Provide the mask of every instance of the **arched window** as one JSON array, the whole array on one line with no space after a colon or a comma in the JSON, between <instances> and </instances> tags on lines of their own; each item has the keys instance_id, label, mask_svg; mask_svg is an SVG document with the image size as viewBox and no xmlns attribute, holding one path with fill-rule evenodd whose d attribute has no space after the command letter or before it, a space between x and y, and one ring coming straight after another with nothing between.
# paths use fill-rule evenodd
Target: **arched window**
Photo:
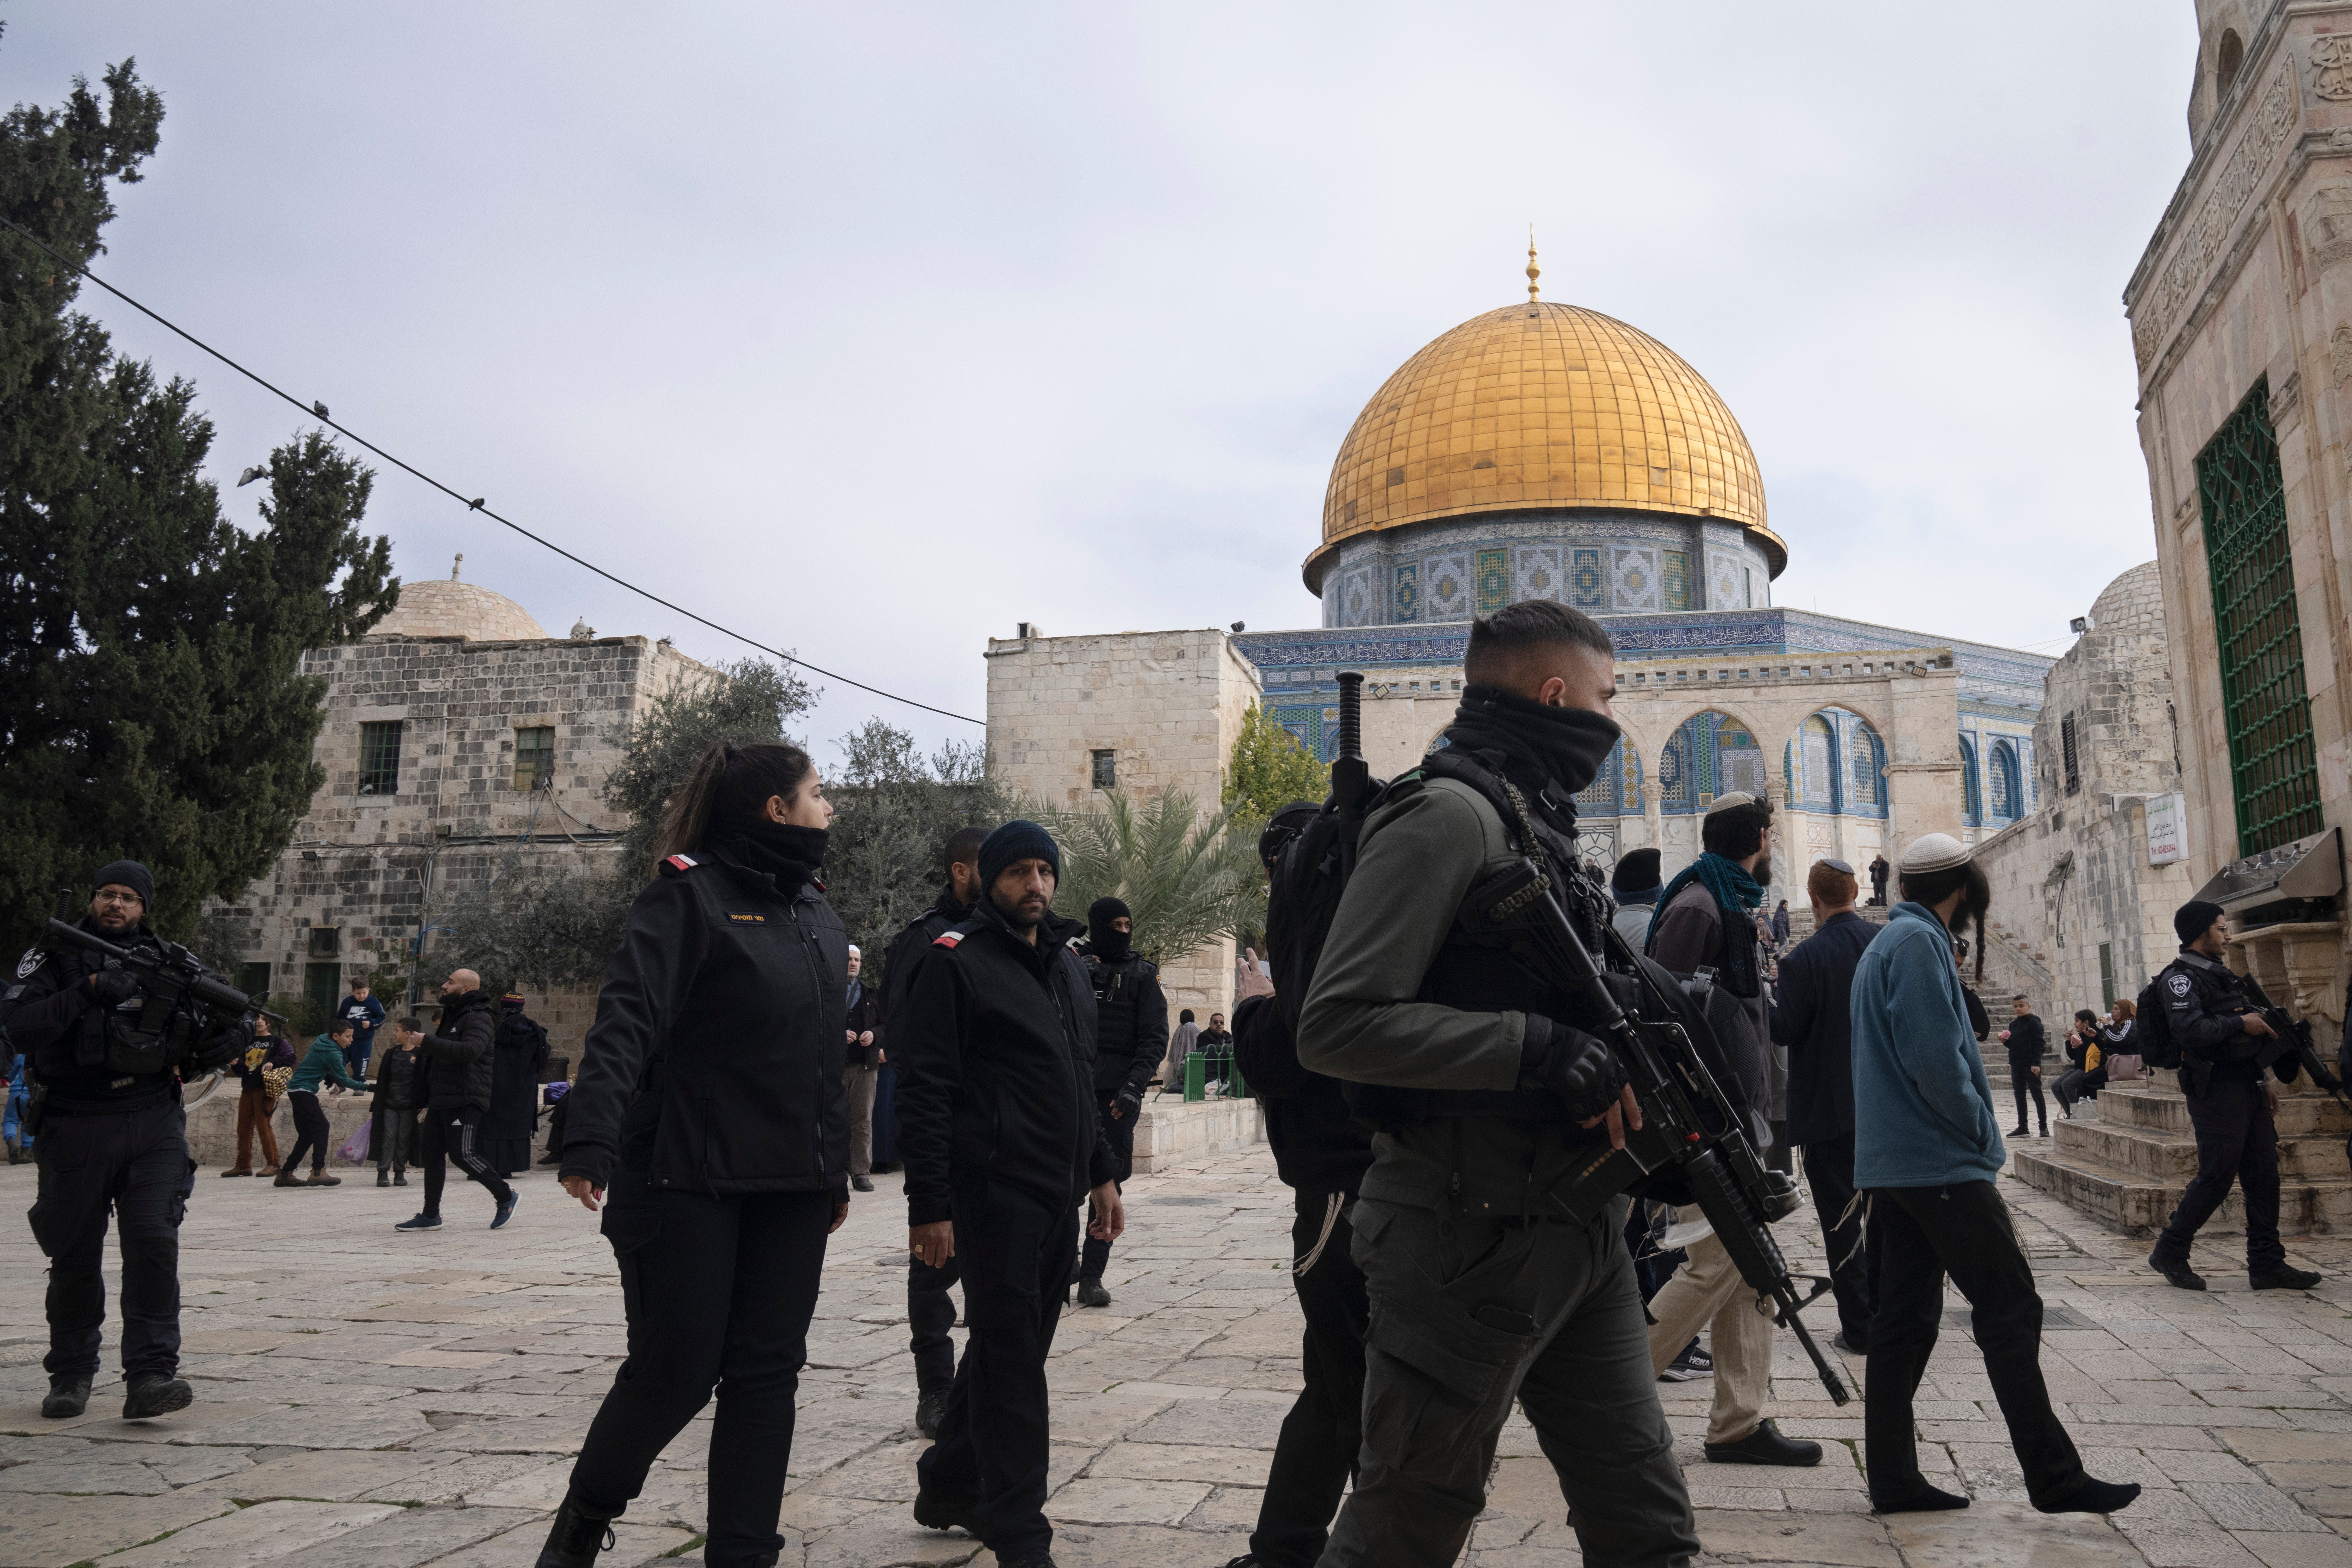
<instances>
[{"instance_id":1,"label":"arched window","mask_svg":"<svg viewBox=\"0 0 2352 1568\"><path fill-rule=\"evenodd\" d=\"M1977 751L1973 742L1964 735L1959 742L1963 767L1964 811L1965 821L1971 826L1981 826L1983 819L1981 783Z\"/></svg>"},{"instance_id":2,"label":"arched window","mask_svg":"<svg viewBox=\"0 0 2352 1568\"><path fill-rule=\"evenodd\" d=\"M1769 791L1769 773L1764 752L1752 732L1743 724L1723 713L1711 711L1699 713L1685 721L1662 751L1659 766L1663 809L1671 814L1699 811L1717 795L1739 790L1762 797Z\"/></svg>"},{"instance_id":3,"label":"arched window","mask_svg":"<svg viewBox=\"0 0 2352 1568\"><path fill-rule=\"evenodd\" d=\"M1852 808L1864 815L1880 815L1885 803L1883 784L1883 749L1873 727L1865 721L1856 722L1850 749L1851 784L1849 797Z\"/></svg>"},{"instance_id":4,"label":"arched window","mask_svg":"<svg viewBox=\"0 0 2352 1568\"><path fill-rule=\"evenodd\" d=\"M1817 713L1804 721L1799 735L1801 794L1794 795L1806 808L1834 812L1838 808L1839 795L1835 775L1836 743L1832 726L1827 717Z\"/></svg>"},{"instance_id":5,"label":"arched window","mask_svg":"<svg viewBox=\"0 0 2352 1568\"><path fill-rule=\"evenodd\" d=\"M2243 65L2244 45L2235 29L2224 29L2216 52L2216 102L2228 96Z\"/></svg>"},{"instance_id":6,"label":"arched window","mask_svg":"<svg viewBox=\"0 0 2352 1568\"><path fill-rule=\"evenodd\" d=\"M2004 822L2014 820L2021 809L2019 766L2014 746L2006 740L1992 743L1988 770L1988 816L1990 820Z\"/></svg>"}]
</instances>

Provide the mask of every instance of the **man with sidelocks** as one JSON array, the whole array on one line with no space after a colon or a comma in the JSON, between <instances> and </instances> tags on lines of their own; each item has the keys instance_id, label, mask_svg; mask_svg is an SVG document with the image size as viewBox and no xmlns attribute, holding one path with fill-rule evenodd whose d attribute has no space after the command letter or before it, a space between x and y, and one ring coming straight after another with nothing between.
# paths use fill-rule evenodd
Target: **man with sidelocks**
<instances>
[{"instance_id":1,"label":"man with sidelocks","mask_svg":"<svg viewBox=\"0 0 2352 1568\"><path fill-rule=\"evenodd\" d=\"M1622 1068L1590 1027L1590 1007L1499 947L1473 942L1456 917L1474 890L1532 858L1548 868L1556 895L1590 951L1601 952L1611 907L1604 889L1580 868L1573 805L1617 742L1612 645L1597 621L1556 603L1525 602L1473 624L1457 718L1419 773L1397 780L1364 825L1359 854L1304 1002L1297 1056L1301 1068L1349 1081L1354 1111L1379 1127L1351 1214L1354 1252L1370 1292L1359 1476L1321 1559L1324 1568L1420 1567L1455 1560L1481 1508L1501 1427L1515 1401L1523 1407L1559 1479L1586 1562L1639 1565L1685 1564L1699 1549L1689 1500L1654 1384L1643 1310L1615 1203L1580 1226L1562 1202L1580 1168L1641 1121Z\"/></svg>"}]
</instances>

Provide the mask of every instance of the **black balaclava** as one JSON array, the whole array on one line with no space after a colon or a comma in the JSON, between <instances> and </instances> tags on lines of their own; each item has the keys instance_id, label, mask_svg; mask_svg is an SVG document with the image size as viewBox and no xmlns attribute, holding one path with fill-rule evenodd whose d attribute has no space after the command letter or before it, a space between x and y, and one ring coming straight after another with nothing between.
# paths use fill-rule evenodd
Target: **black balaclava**
<instances>
[{"instance_id":1,"label":"black balaclava","mask_svg":"<svg viewBox=\"0 0 2352 1568\"><path fill-rule=\"evenodd\" d=\"M1450 743L1471 752L1493 750L1555 782L1570 796L1591 786L1622 732L1617 723L1601 714L1582 709L1548 706L1496 687L1481 685L1465 689L1454 721L1446 732Z\"/></svg>"},{"instance_id":2,"label":"black balaclava","mask_svg":"<svg viewBox=\"0 0 2352 1568\"><path fill-rule=\"evenodd\" d=\"M1115 929L1111 922L1121 918L1132 919L1129 906L1117 898L1108 896L1097 900L1089 908L1087 919L1089 950L1106 962L1115 962L1125 957L1131 949L1131 933Z\"/></svg>"}]
</instances>

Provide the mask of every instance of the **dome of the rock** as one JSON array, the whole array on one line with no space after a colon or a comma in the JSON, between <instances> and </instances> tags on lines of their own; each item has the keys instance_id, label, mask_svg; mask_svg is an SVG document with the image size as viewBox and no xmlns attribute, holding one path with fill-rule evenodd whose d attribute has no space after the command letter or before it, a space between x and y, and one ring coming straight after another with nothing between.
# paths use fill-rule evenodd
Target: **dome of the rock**
<instances>
[{"instance_id":1,"label":"dome of the rock","mask_svg":"<svg viewBox=\"0 0 2352 1568\"><path fill-rule=\"evenodd\" d=\"M1435 521L1575 510L1660 514L1738 527L1775 576L1786 566L1786 545L1768 526L1763 487L1754 452L1727 405L1701 375L1670 348L1622 321L1579 307L1530 300L1478 316L1437 337L1407 361L1366 405L1339 450L1326 496L1321 544L1305 563L1307 587L1321 594L1324 575L1345 541Z\"/></svg>"},{"instance_id":2,"label":"dome of the rock","mask_svg":"<svg viewBox=\"0 0 2352 1568\"><path fill-rule=\"evenodd\" d=\"M397 606L373 628L373 634L423 637L460 637L476 641L544 640L548 635L520 604L492 590L455 579L430 578L402 583Z\"/></svg>"}]
</instances>

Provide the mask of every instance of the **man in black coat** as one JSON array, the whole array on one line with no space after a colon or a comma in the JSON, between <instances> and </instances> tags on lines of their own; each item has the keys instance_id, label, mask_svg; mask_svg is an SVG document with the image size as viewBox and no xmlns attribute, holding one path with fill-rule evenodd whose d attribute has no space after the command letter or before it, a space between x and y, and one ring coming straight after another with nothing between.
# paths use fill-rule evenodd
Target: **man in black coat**
<instances>
[{"instance_id":1,"label":"man in black coat","mask_svg":"<svg viewBox=\"0 0 2352 1568\"><path fill-rule=\"evenodd\" d=\"M1042 1511L1047 1490L1049 1418L1045 1365L1076 1254L1077 1204L1091 1200L1095 1237L1114 1241L1124 1228L1115 1160L1099 1126L1094 1081L1095 1003L1085 968L1067 944L1081 928L1049 912L1060 869L1058 849L1042 826L1017 819L991 833L978 857L983 896L972 917L938 939L917 973L892 1044L906 1080L901 1092L910 1249L932 1267L961 1256L970 1337L950 1391L938 1441L919 1458L916 1521L933 1528L961 1527L982 1539L1005 1568L1049 1566L1052 1529Z\"/></svg>"},{"instance_id":2,"label":"man in black coat","mask_svg":"<svg viewBox=\"0 0 2352 1568\"><path fill-rule=\"evenodd\" d=\"M500 998L493 1050L493 1079L490 1097L481 1124L480 1147L485 1162L501 1176L509 1176L529 1168L530 1145L537 1128L537 1087L551 1055L546 1028L525 1014L522 995L510 994Z\"/></svg>"},{"instance_id":3,"label":"man in black coat","mask_svg":"<svg viewBox=\"0 0 2352 1568\"><path fill-rule=\"evenodd\" d=\"M877 1032L877 1002L859 977L863 962L862 950L854 944L848 946L845 992L845 1053L844 1085L850 1126L849 1171L854 1190L871 1193L874 1137L873 1121L882 1053Z\"/></svg>"},{"instance_id":4,"label":"man in black coat","mask_svg":"<svg viewBox=\"0 0 2352 1568\"><path fill-rule=\"evenodd\" d=\"M417 1215L394 1226L402 1231L436 1228L441 1225L440 1202L448 1163L455 1162L469 1179L487 1187L496 1205L492 1228L501 1227L511 1217L519 1197L485 1159L479 1148L479 1128L494 1086L494 1026L488 995L481 990L478 973L469 969L454 970L442 985L443 1009L436 1032L425 1037L420 1048L420 1092L426 1111L420 1142L425 1176L424 1207Z\"/></svg>"},{"instance_id":5,"label":"man in black coat","mask_svg":"<svg viewBox=\"0 0 2352 1568\"><path fill-rule=\"evenodd\" d=\"M1117 1162L1117 1177L1122 1183L1131 1175L1133 1142L1143 1093L1166 1054L1169 1014L1155 966L1131 950L1133 921L1128 905L1113 896L1097 900L1088 910L1087 936L1078 948L1092 984L1097 1014L1094 1082L1107 1137ZM1111 1299L1102 1283L1111 1244L1090 1237L1083 1244L1076 1294L1083 1307L1108 1307Z\"/></svg>"},{"instance_id":6,"label":"man in black coat","mask_svg":"<svg viewBox=\"0 0 2352 1568\"><path fill-rule=\"evenodd\" d=\"M988 831L969 826L951 835L942 848L944 885L933 904L895 935L886 952L881 1016L877 1036L886 1050L891 1046L915 973L939 938L971 918L979 897L979 853ZM950 1333L959 1314L949 1291L960 1279L960 1266L952 1254L935 1266L910 1253L908 1287L910 1345L918 1373L917 1426L923 1437L937 1437L955 1371L955 1348Z\"/></svg>"},{"instance_id":7,"label":"man in black coat","mask_svg":"<svg viewBox=\"0 0 2352 1568\"><path fill-rule=\"evenodd\" d=\"M1806 883L1816 931L1781 961L1775 994L1774 1038L1789 1053L1788 1131L1790 1142L1802 1150L1805 1173L1832 1262L1832 1282L1840 1321L1839 1347L1852 1354L1865 1354L1875 1293L1859 1213L1853 1207L1854 1110L1852 1065L1850 997L1853 977L1864 951L1880 929L1855 913L1856 879L1846 862L1824 858L1812 864Z\"/></svg>"},{"instance_id":8,"label":"man in black coat","mask_svg":"<svg viewBox=\"0 0 2352 1568\"><path fill-rule=\"evenodd\" d=\"M2042 1064L2047 1050L2045 1029L2042 1020L2031 1011L2031 1002L2025 995L2012 997L2013 1016L2008 1027L1999 1033L2005 1046L2019 1122L2009 1135L2016 1139L2028 1136L2028 1096L2039 1121L2039 1136L2048 1137L2046 1106L2042 1089Z\"/></svg>"},{"instance_id":9,"label":"man in black coat","mask_svg":"<svg viewBox=\"0 0 2352 1568\"><path fill-rule=\"evenodd\" d=\"M35 1239L50 1262L46 1300L50 1347L43 1363L51 1382L41 1413L53 1420L82 1415L100 1360L106 1304L100 1261L111 1214L121 1253L121 1363L127 1387L123 1418L142 1419L185 1408L193 1400L192 1386L176 1376L181 1340L177 1236L194 1182L176 1068L185 1063L200 1072L226 1064L252 1039L250 1023L215 1020L177 1008L151 1034L141 973L75 947L57 945L26 952L0 1005L0 1024L28 1059L27 1080L38 1084L37 1195L27 1215ZM138 861L118 861L100 868L81 929L119 948L159 950L165 944L143 922L153 896L153 876Z\"/></svg>"}]
</instances>

